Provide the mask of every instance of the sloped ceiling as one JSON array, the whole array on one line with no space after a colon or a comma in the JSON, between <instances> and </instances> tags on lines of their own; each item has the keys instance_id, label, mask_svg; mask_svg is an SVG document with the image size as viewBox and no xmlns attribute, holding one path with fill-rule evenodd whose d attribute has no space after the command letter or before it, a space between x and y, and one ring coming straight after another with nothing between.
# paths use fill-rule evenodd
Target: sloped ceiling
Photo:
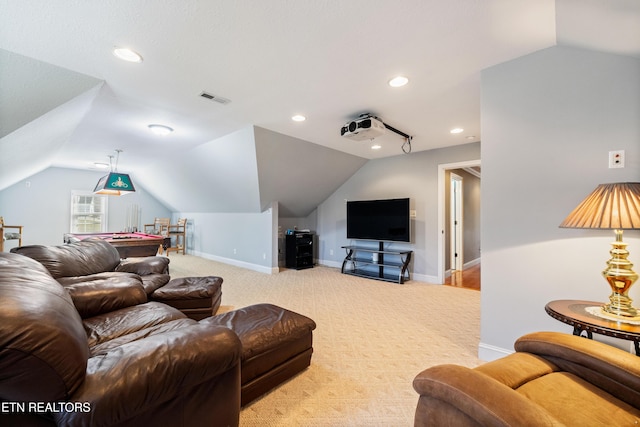
<instances>
[{"instance_id":1,"label":"sloped ceiling","mask_svg":"<svg viewBox=\"0 0 640 427\"><path fill-rule=\"evenodd\" d=\"M304 217L308 215L363 165L367 160L357 156L351 155L261 128L257 127L254 130L255 135L261 210L267 209L272 201L279 201L279 216L284 217Z\"/></svg>"},{"instance_id":2,"label":"sloped ceiling","mask_svg":"<svg viewBox=\"0 0 640 427\"><path fill-rule=\"evenodd\" d=\"M0 0L0 190L48 166L91 169L94 162L106 162L115 149L124 149L119 168L138 175L139 182L175 211L257 211L274 201L282 201L284 214L301 215L322 201L323 195L367 159L401 155L402 138L392 133L376 139L383 148L371 151L369 141L354 142L341 137L338 130L348 121L366 112L380 116L386 123L413 136L412 149L418 151L480 141L480 71L484 68L558 44L640 57L640 2L636 0L458 0L348 1L160 0L152 6L145 0L87 2L59 0L53 2ZM141 64L123 63L110 54L114 46L132 47L145 57ZM311 192L278 191L288 182L330 182L326 188L313 186ZM175 128L172 134L162 139L148 132L147 124L160 123ZM392 89L386 82L398 73L410 78L408 86ZM225 106L200 98L203 90L232 100ZM283 161L293 156L310 159L306 168ZM306 114L307 121L297 124L290 119L293 114ZM255 133L252 144L244 139L243 132ZM449 134L452 127L465 128L462 134Z\"/></svg>"},{"instance_id":3,"label":"sloped ceiling","mask_svg":"<svg viewBox=\"0 0 640 427\"><path fill-rule=\"evenodd\" d=\"M173 210L187 212L218 212L223 213L246 212L260 212L268 209L273 201L279 201L279 216L303 217L309 214L368 160L257 127L249 127L145 167L141 166L136 169L135 180L145 186L157 198Z\"/></svg>"},{"instance_id":4,"label":"sloped ceiling","mask_svg":"<svg viewBox=\"0 0 640 427\"><path fill-rule=\"evenodd\" d=\"M101 80L0 49L0 190L50 166L58 153L63 149L91 107L103 83Z\"/></svg>"}]
</instances>

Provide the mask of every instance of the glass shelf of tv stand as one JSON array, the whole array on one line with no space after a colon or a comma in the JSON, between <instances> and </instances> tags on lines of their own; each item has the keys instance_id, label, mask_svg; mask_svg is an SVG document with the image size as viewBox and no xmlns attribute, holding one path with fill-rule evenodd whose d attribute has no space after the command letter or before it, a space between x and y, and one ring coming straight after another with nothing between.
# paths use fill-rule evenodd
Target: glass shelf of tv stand
<instances>
[{"instance_id":1,"label":"glass shelf of tv stand","mask_svg":"<svg viewBox=\"0 0 640 427\"><path fill-rule=\"evenodd\" d=\"M411 259L412 251L408 250L384 250L380 241L380 249L376 249L356 246L343 246L347 254L342 265L341 272L345 274L402 284L410 278L409 273L408 266Z\"/></svg>"}]
</instances>

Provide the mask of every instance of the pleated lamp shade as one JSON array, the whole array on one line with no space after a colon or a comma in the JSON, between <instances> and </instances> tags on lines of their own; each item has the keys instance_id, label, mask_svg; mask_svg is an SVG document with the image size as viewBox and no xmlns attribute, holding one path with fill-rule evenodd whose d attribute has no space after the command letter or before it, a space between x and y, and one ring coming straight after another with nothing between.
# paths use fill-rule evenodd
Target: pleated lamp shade
<instances>
[{"instance_id":1,"label":"pleated lamp shade","mask_svg":"<svg viewBox=\"0 0 640 427\"><path fill-rule=\"evenodd\" d=\"M570 213L559 226L565 228L610 229L626 230L633 229L640 229L640 183L615 183L611 184L601 184Z\"/></svg>"}]
</instances>

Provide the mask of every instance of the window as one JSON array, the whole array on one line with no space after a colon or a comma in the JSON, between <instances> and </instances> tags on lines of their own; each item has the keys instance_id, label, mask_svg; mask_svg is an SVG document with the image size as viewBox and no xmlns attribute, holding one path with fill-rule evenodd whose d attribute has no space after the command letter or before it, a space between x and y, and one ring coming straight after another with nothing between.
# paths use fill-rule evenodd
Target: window
<instances>
[{"instance_id":1,"label":"window","mask_svg":"<svg viewBox=\"0 0 640 427\"><path fill-rule=\"evenodd\" d=\"M83 191L72 191L71 198L71 218L70 233L86 233L107 232L107 210L108 200L106 195L97 195L91 192Z\"/></svg>"}]
</instances>

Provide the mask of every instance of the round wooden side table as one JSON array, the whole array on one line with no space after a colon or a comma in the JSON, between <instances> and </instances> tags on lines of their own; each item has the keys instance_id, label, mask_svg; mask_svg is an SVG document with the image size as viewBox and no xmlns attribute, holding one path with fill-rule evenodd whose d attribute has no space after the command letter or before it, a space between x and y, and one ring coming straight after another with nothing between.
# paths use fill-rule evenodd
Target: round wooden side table
<instances>
[{"instance_id":1,"label":"round wooden side table","mask_svg":"<svg viewBox=\"0 0 640 427\"><path fill-rule=\"evenodd\" d=\"M592 339L592 333L633 341L635 349L636 355L640 355L640 325L611 320L591 314L586 309L590 307L598 307L603 305L603 303L589 301L571 300L554 300L545 305L545 311L552 317L562 322L573 326L573 334L579 336L585 336Z\"/></svg>"}]
</instances>

